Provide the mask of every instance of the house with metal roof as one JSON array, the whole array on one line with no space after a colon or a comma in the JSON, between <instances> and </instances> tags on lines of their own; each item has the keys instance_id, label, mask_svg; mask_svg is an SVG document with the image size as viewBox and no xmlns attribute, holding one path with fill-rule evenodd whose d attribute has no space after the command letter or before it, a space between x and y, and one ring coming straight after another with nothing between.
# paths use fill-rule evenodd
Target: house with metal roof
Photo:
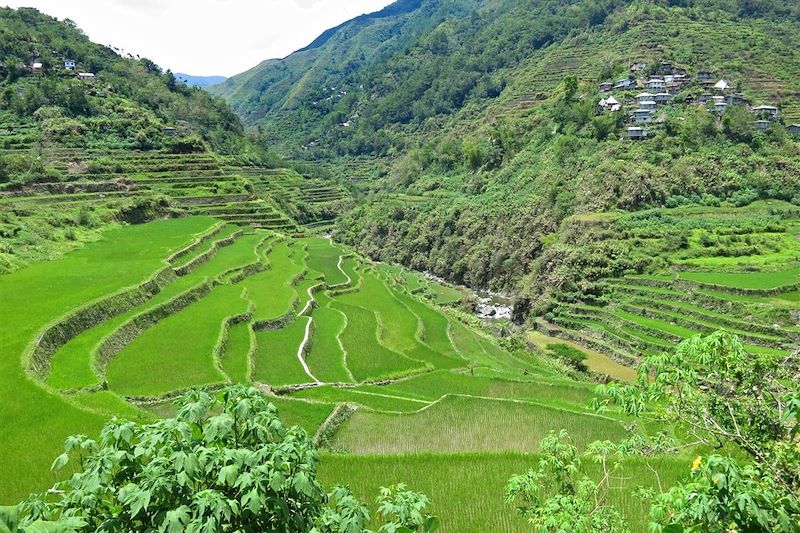
<instances>
[{"instance_id":1,"label":"house with metal roof","mask_svg":"<svg viewBox=\"0 0 800 533\"><path fill-rule=\"evenodd\" d=\"M635 123L648 123L652 121L653 110L647 109L638 109L633 112L632 117Z\"/></svg>"},{"instance_id":2,"label":"house with metal roof","mask_svg":"<svg viewBox=\"0 0 800 533\"><path fill-rule=\"evenodd\" d=\"M633 140L642 140L647 138L648 132L644 128L635 126L633 127L628 127L626 130L626 138Z\"/></svg>"},{"instance_id":3,"label":"house with metal roof","mask_svg":"<svg viewBox=\"0 0 800 533\"><path fill-rule=\"evenodd\" d=\"M773 119L773 120L777 118L779 114L779 110L776 106L766 105L760 105L752 107L751 111L758 116Z\"/></svg>"}]
</instances>

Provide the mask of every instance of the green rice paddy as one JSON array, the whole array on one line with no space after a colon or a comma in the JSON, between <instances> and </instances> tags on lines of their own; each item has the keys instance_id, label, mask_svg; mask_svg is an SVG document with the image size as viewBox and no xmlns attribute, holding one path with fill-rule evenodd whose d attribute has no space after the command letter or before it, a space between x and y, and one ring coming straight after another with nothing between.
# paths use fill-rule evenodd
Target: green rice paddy
<instances>
[{"instance_id":1,"label":"green rice paddy","mask_svg":"<svg viewBox=\"0 0 800 533\"><path fill-rule=\"evenodd\" d=\"M619 440L625 437L626 431L619 422L594 415L574 412L513 400L490 400L460 396L449 396L415 413L398 416L389 414L358 411L338 432L332 444L333 448L357 454L396 454L426 452L454 453L480 451L510 451L535 452L541 439L553 431L567 429L577 445L581 447L595 440Z\"/></svg>"},{"instance_id":2,"label":"green rice paddy","mask_svg":"<svg viewBox=\"0 0 800 533\"><path fill-rule=\"evenodd\" d=\"M232 382L247 384L250 380L250 366L249 357L254 340L249 323L239 323L232 326L229 330L221 360L222 369Z\"/></svg>"},{"instance_id":3,"label":"green rice paddy","mask_svg":"<svg viewBox=\"0 0 800 533\"><path fill-rule=\"evenodd\" d=\"M255 380L274 386L308 383L314 380L305 372L298 358L298 351L304 338L309 319L301 316L291 324L282 328L260 331L256 333L257 350L256 354L255 375Z\"/></svg>"},{"instance_id":4,"label":"green rice paddy","mask_svg":"<svg viewBox=\"0 0 800 533\"><path fill-rule=\"evenodd\" d=\"M226 382L226 377L217 367L212 354L220 339L223 320L247 312L247 303L242 297L242 287L222 285L214 288L211 293L193 304L161 321L141 334L114 358L108 367L107 374L110 389L131 396L156 396L191 387Z\"/></svg>"},{"instance_id":5,"label":"green rice paddy","mask_svg":"<svg viewBox=\"0 0 800 533\"><path fill-rule=\"evenodd\" d=\"M397 266L371 263L326 239L314 237L293 239L263 229L225 225L207 217L190 217L110 230L101 240L53 262L37 264L0 278L0 312L16 327L0 330L0 364L6 378L0 386L1 453L15 462L0 470L0 503L13 503L32 491L45 489L54 481L48 467L68 434L94 434L111 415L145 422L171 413L173 408L164 398L189 387L222 385L230 382L251 383L271 395L284 421L316 434L339 404L355 405L356 411L331 429L320 471L325 483L347 483L364 499L382 485L400 481L429 494L443 523L442 531L518 531L524 526L502 500L503 485L510 476L535 465L538 441L552 430L568 429L580 447L595 439L622 439L629 419L612 412L600 416L588 410L594 383L570 378L541 353L508 351L486 330L476 327L443 303L452 304L462 293ZM715 281L716 288L703 287L703 302L686 300L673 275L627 278L617 284L621 302L605 307L575 304L561 308L563 323L586 329L563 329L572 340L536 333L530 335L533 347L565 342L586 352L590 369L624 380L633 379L633 369L612 360L610 356L666 347L706 326L728 325L750 336L753 350L782 352L788 332L746 327L747 320L712 304L724 296L726 284ZM193 243L192 249L172 263L183 275L166 277L160 289L128 307L99 318L91 316L55 348L47 369L29 365L28 352L46 328L90 302L141 283L168 266L166 259ZM630 496L630 487L652 479L642 464L632 464L623 489L611 495L635 525L644 526L643 510ZM730 305L791 309L798 300L796 290L777 294L744 296ZM686 473L686 458L654 459L667 485ZM797 273L788 268L777 281L759 277L737 283L750 288L783 287ZM98 359L98 348L111 338L115 344L108 361ZM696 272L685 272L679 283L706 283L705 278ZM127 327L144 316L154 317L136 329ZM210 288L185 299L187 292L205 284ZM214 245L228 236L233 242Z\"/></svg>"},{"instance_id":6,"label":"green rice paddy","mask_svg":"<svg viewBox=\"0 0 800 533\"><path fill-rule=\"evenodd\" d=\"M772 289L785 286L800 284L800 267L785 270L758 272L729 273L725 272L684 272L679 275L682 279L727 287L742 289Z\"/></svg>"},{"instance_id":7,"label":"green rice paddy","mask_svg":"<svg viewBox=\"0 0 800 533\"><path fill-rule=\"evenodd\" d=\"M442 533L480 532L513 533L529 530L529 525L515 513L513 507L503 501L505 485L510 477L536 467L538 460L537 454L513 452L484 453L377 455L323 454L319 473L323 482L330 484L345 482L362 501L370 502L374 495L387 479L403 482L429 496L432 501L432 511L440 517ZM632 493L637 486L654 488L652 473L641 460L631 459L624 464L624 479L614 483L609 499L627 518L633 531L647 531L647 516L642 504ZM651 464L658 470L664 486L669 486L688 476L690 460L666 458L651 460ZM595 465L585 464L586 471L596 476L597 472Z\"/></svg>"}]
</instances>

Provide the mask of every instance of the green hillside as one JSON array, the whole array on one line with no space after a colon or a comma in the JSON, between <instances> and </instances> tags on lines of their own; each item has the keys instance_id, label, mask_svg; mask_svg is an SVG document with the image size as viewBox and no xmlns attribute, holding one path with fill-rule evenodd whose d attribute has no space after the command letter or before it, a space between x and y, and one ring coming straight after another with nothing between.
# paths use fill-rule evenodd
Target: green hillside
<instances>
[{"instance_id":1,"label":"green hillside","mask_svg":"<svg viewBox=\"0 0 800 533\"><path fill-rule=\"evenodd\" d=\"M244 132L241 122L223 100L176 81L175 76L146 59L122 57L112 49L93 43L70 21L59 21L32 9L5 9L0 9L0 271L10 271L36 260L55 257L97 237L101 228L118 223L140 222L166 216L200 214L260 228L295 230L302 224L329 225L331 218L350 205L350 194L343 186L283 168L282 161Z\"/></svg>"},{"instance_id":2,"label":"green hillside","mask_svg":"<svg viewBox=\"0 0 800 533\"><path fill-rule=\"evenodd\" d=\"M69 20L61 22L34 9L22 8L18 10L3 8L0 12L0 48L2 87L3 129L2 148L8 148L53 143L92 149L120 148L146 150L164 149L176 153L203 150L204 146L187 141L207 143L215 150L226 153L240 152L246 144L241 123L223 102L177 82L171 72L164 72L149 59L122 58L114 49L93 43ZM165 128L181 129L177 133ZM14 125L18 131L9 131Z\"/></svg>"},{"instance_id":3,"label":"green hillside","mask_svg":"<svg viewBox=\"0 0 800 533\"><path fill-rule=\"evenodd\" d=\"M515 532L520 531L796 531L800 526L800 393L800 134L791 125L800 121L800 9L794 0L400 0L383 10L343 23L286 59L267 61L208 92L186 86L151 62L91 43L74 25L28 9L0 9L0 426L0 530L319 531Z\"/></svg>"},{"instance_id":4,"label":"green hillside","mask_svg":"<svg viewBox=\"0 0 800 533\"><path fill-rule=\"evenodd\" d=\"M397 3L402 12L363 18L326 32L314 45L284 59L267 62L218 88L246 123L287 156L320 163L364 193L364 201L337 221L335 237L370 257L433 273L457 284L504 292L515 298L515 320L540 330L533 342L546 350L554 336L629 365L693 334L723 328L739 333L751 351L785 353L797 342L794 307L800 251L797 238L800 210L800 134L789 126L800 121L800 69L795 44L800 15L795 2L644 2L622 1L535 2L507 1ZM633 120L640 102L658 97L644 123ZM366 47L372 51L359 62L341 59ZM637 125L648 135L644 140L629 140ZM618 111L599 105L611 96L619 103ZM393 21L398 34L380 41ZM776 108L774 117L758 109L765 104ZM663 81L660 90L648 88L652 78ZM425 26L436 11L436 27Z\"/></svg>"},{"instance_id":5,"label":"green hillside","mask_svg":"<svg viewBox=\"0 0 800 533\"><path fill-rule=\"evenodd\" d=\"M597 1L458 0L444 1L398 2L375 16L356 19L326 33L315 44L283 59L268 61L211 89L226 98L248 126L257 126L288 155L304 158L330 158L343 155L381 156L442 140L441 126L458 126L458 132L480 129L481 123L548 99L566 74L593 82L626 72L631 61L667 61L723 75L752 99L773 101L782 107L787 120L800 121L798 63L793 48L799 16L796 3L782 0L755 3L705 0L642 3L629 0Z\"/></svg>"},{"instance_id":6,"label":"green hillside","mask_svg":"<svg viewBox=\"0 0 800 533\"><path fill-rule=\"evenodd\" d=\"M594 280L611 275L648 273L663 267L669 258L638 260L634 249L616 245L613 271L600 274L606 260L591 253L590 247L608 247L583 226L569 225L570 217L618 209L627 211L687 205L744 206L763 198L800 204L800 137L786 127L800 120L800 72L795 43L800 15L794 2L532 2L510 0L487 2L423 2L415 9L358 20L327 33L315 46L233 78L218 89L245 121L287 156L318 162L368 195L368 201L344 217L336 236L372 257L400 262L417 270L427 270L458 283L510 292L538 310L553 308L549 293L591 293ZM639 142L625 141L637 101L649 78L668 75L673 67L687 76L644 125L649 139ZM709 111L716 91L697 77L703 73L729 84L724 112ZM548 278L543 266L562 272L579 252L591 265L571 270L565 283ZM756 130L754 121L765 118L750 109L758 105L774 105L779 114ZM632 87L600 94L599 83L630 79ZM621 111L602 110L597 103L613 95L620 103ZM359 63L342 59L366 48L372 51ZM392 39L375 38L393 27ZM566 226L578 233L562 234ZM436 27L424 26L434 17ZM784 259L797 260L793 251Z\"/></svg>"}]
</instances>

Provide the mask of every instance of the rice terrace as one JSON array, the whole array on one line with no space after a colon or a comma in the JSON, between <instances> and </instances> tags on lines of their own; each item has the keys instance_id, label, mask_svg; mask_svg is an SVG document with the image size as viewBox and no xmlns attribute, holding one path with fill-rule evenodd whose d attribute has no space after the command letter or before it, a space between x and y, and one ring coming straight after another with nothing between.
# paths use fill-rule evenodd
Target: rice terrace
<instances>
[{"instance_id":1,"label":"rice terrace","mask_svg":"<svg viewBox=\"0 0 800 533\"><path fill-rule=\"evenodd\" d=\"M798 532L800 520L800 124L800 68L795 51L800 12L789 0L715 2L559 1L400 0L327 31L306 48L227 79L175 74L144 58L93 43L76 25L29 8L0 8L0 505L0 531L268 531L325 533ZM758 45L707 46L723 30Z\"/></svg>"}]
</instances>

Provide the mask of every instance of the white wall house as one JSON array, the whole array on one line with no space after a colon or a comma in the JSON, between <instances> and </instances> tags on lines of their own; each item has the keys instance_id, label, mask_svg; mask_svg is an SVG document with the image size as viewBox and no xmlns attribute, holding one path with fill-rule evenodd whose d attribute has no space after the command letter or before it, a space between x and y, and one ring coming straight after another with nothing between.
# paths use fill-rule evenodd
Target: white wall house
<instances>
[{"instance_id":1,"label":"white wall house","mask_svg":"<svg viewBox=\"0 0 800 533\"><path fill-rule=\"evenodd\" d=\"M637 140L646 139L648 134L647 130L641 127L628 127L626 131L626 138L633 140Z\"/></svg>"},{"instance_id":2,"label":"white wall house","mask_svg":"<svg viewBox=\"0 0 800 533\"><path fill-rule=\"evenodd\" d=\"M661 92L665 87L665 83L664 79L660 78L651 78L646 82L645 86L649 89L655 90Z\"/></svg>"}]
</instances>

